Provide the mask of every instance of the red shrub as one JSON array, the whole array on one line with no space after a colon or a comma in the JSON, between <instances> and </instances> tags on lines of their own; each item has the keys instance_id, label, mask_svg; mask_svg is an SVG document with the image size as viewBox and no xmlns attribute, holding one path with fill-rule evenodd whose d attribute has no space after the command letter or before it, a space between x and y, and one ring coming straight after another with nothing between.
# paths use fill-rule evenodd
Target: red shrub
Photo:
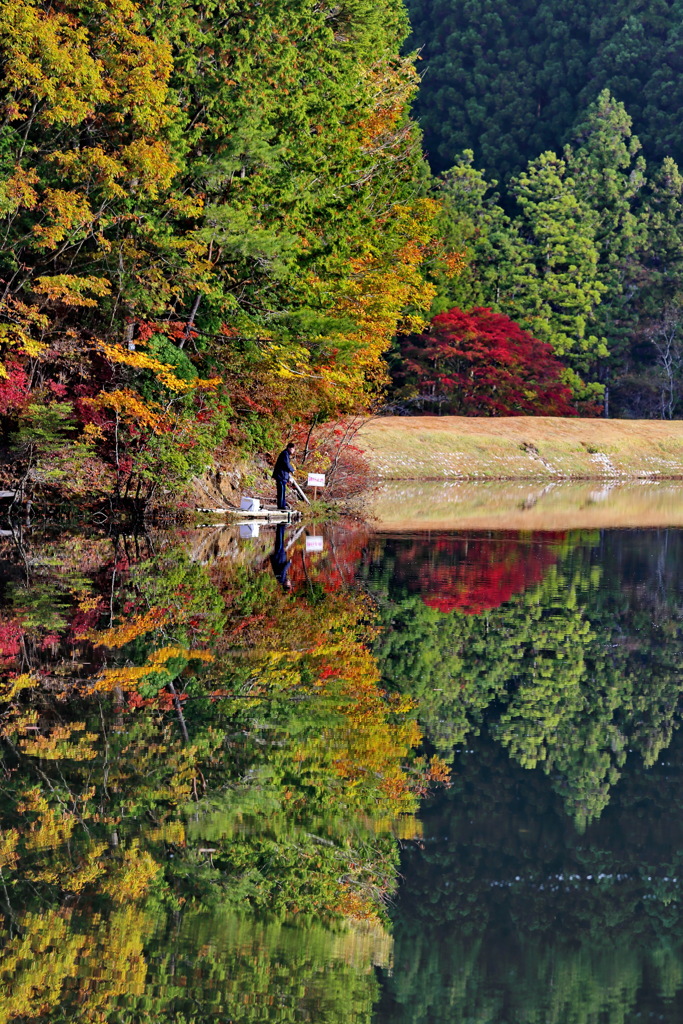
<instances>
[{"instance_id":1,"label":"red shrub","mask_svg":"<svg viewBox=\"0 0 683 1024\"><path fill-rule=\"evenodd\" d=\"M27 399L29 387L29 377L17 362L6 362L7 377L0 377L0 415L6 415L11 412L22 408Z\"/></svg>"},{"instance_id":2,"label":"red shrub","mask_svg":"<svg viewBox=\"0 0 683 1024\"><path fill-rule=\"evenodd\" d=\"M398 383L411 383L417 386L420 395L437 401L441 412L465 415L543 415L566 416L577 415L571 391L561 378L566 367L554 356L551 346L537 339L507 317L485 308L476 308L468 312L456 308L435 317L427 333L406 338L401 347L403 364L395 376Z\"/></svg>"}]
</instances>

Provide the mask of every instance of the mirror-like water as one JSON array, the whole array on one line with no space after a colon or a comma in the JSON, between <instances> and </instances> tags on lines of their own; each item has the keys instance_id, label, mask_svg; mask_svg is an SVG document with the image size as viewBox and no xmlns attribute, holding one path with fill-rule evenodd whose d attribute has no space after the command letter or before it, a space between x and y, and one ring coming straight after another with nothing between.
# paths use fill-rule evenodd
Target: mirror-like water
<instances>
[{"instance_id":1,"label":"mirror-like water","mask_svg":"<svg viewBox=\"0 0 683 1024\"><path fill-rule=\"evenodd\" d=\"M342 524L313 529L205 530L113 536L25 530L3 537L0 627L2 775L0 779L0 902L3 914L0 1021L300 1022L404 1024L679 1021L683 1004L683 815L683 746L678 730L683 682L683 532L670 528L639 530L392 530Z\"/></svg>"},{"instance_id":2,"label":"mirror-like water","mask_svg":"<svg viewBox=\"0 0 683 1024\"><path fill-rule=\"evenodd\" d=\"M428 529L507 530L532 531L619 528L683 527L683 496L679 481L655 481L645 478L635 482L626 482L616 476L600 480L569 481L517 480L489 482L474 482L470 480L428 481L387 481L368 496L367 512L382 531L414 532Z\"/></svg>"}]
</instances>

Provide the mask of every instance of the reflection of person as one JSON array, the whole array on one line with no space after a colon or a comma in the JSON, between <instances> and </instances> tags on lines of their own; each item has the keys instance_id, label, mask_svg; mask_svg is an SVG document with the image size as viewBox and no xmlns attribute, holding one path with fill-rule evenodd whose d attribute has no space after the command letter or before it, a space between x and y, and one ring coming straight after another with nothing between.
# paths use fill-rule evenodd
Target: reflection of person
<instances>
[{"instance_id":1,"label":"reflection of person","mask_svg":"<svg viewBox=\"0 0 683 1024\"><path fill-rule=\"evenodd\" d=\"M277 488L277 508L283 510L288 509L285 493L287 483L294 474L294 469L291 460L295 450L294 442L290 442L277 458L273 472L273 478L275 479Z\"/></svg>"},{"instance_id":2,"label":"reflection of person","mask_svg":"<svg viewBox=\"0 0 683 1024\"><path fill-rule=\"evenodd\" d=\"M288 558L284 543L285 535L285 523L279 523L276 528L275 546L270 556L270 560L274 575L285 591L291 591L292 585L288 578L288 573L291 562Z\"/></svg>"}]
</instances>

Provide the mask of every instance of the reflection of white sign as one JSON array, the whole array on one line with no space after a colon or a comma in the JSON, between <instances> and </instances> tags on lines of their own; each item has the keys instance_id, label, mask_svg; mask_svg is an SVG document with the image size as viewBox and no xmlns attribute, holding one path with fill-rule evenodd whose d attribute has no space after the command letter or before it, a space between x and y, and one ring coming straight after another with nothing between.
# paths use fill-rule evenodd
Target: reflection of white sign
<instances>
[{"instance_id":1,"label":"reflection of white sign","mask_svg":"<svg viewBox=\"0 0 683 1024\"><path fill-rule=\"evenodd\" d=\"M320 552L324 550L324 538L321 536L306 536L306 552Z\"/></svg>"},{"instance_id":2,"label":"reflection of white sign","mask_svg":"<svg viewBox=\"0 0 683 1024\"><path fill-rule=\"evenodd\" d=\"M250 539L259 537L259 528L260 524L256 523L250 524L250 523L240 525L240 539Z\"/></svg>"},{"instance_id":3,"label":"reflection of white sign","mask_svg":"<svg viewBox=\"0 0 683 1024\"><path fill-rule=\"evenodd\" d=\"M325 474L313 473L308 474L307 486L310 488L325 487Z\"/></svg>"}]
</instances>

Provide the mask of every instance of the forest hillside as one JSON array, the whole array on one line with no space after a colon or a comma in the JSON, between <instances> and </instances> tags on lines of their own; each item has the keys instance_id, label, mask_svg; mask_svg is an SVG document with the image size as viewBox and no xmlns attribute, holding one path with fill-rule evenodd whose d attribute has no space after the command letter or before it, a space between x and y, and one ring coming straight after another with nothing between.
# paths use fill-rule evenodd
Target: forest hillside
<instances>
[{"instance_id":1,"label":"forest hillside","mask_svg":"<svg viewBox=\"0 0 683 1024\"><path fill-rule=\"evenodd\" d=\"M683 157L683 132L680 121L680 62L683 7L676 0L659 3L619 0L608 9L592 0L564 6L551 0L527 0L522 4L483 0L408 0L412 29L408 47L419 51L421 83L414 109L423 130L426 152L436 179L434 190L443 202L440 234L465 254L466 268L454 284L443 282L432 313L484 306L506 316L548 345L566 368L560 376L579 401L595 401L605 416L669 419L681 415L682 325L682 180L677 161ZM438 327L436 342L419 343L432 352L416 353L414 342L403 343L394 373L398 385L433 394L442 407L446 392L433 368L462 374L463 360L443 353L454 334ZM497 413L560 412L508 406ZM451 411L470 413L461 400ZM506 357L488 361L505 366Z\"/></svg>"},{"instance_id":2,"label":"forest hillside","mask_svg":"<svg viewBox=\"0 0 683 1024\"><path fill-rule=\"evenodd\" d=\"M306 0L192 2L187 0L68 0L57 5L30 0L0 3L2 142L0 149L0 211L3 221L0 261L0 402L7 473L33 494L142 496L180 491L190 478L222 456L275 449L292 424L363 408L383 388L387 372L381 358L399 327L421 327L433 293L420 268L441 258L433 227L438 203L428 195L419 131L407 112L417 81L412 61L398 52L410 26L400 0L347 0L331 6Z\"/></svg>"},{"instance_id":3,"label":"forest hillside","mask_svg":"<svg viewBox=\"0 0 683 1024\"><path fill-rule=\"evenodd\" d=\"M0 5L0 218L0 414L3 486L37 502L175 502L206 469L274 455L285 438L389 402L393 411L485 415L609 415L667 419L680 414L683 193L676 116L677 3L636 8L624 0L607 17L587 2L566 11L535 0L524 7L450 0L446 3L346 0L333 5L305 0L165 0L8 0ZM658 59L645 59L644 39L656 42Z\"/></svg>"},{"instance_id":4,"label":"forest hillside","mask_svg":"<svg viewBox=\"0 0 683 1024\"><path fill-rule=\"evenodd\" d=\"M416 109L422 121L431 162L437 172L449 169L456 154L470 148L492 175L506 180L545 150L557 150L571 140L573 129L587 108L605 88L612 92L628 109L648 160L659 161L668 155L680 162L683 157L683 134L679 114L683 93L679 59L683 42L683 4L677 0L619 0L607 6L594 0L566 4L548 0L408 0L412 31L409 45L419 48L426 67Z\"/></svg>"}]
</instances>

